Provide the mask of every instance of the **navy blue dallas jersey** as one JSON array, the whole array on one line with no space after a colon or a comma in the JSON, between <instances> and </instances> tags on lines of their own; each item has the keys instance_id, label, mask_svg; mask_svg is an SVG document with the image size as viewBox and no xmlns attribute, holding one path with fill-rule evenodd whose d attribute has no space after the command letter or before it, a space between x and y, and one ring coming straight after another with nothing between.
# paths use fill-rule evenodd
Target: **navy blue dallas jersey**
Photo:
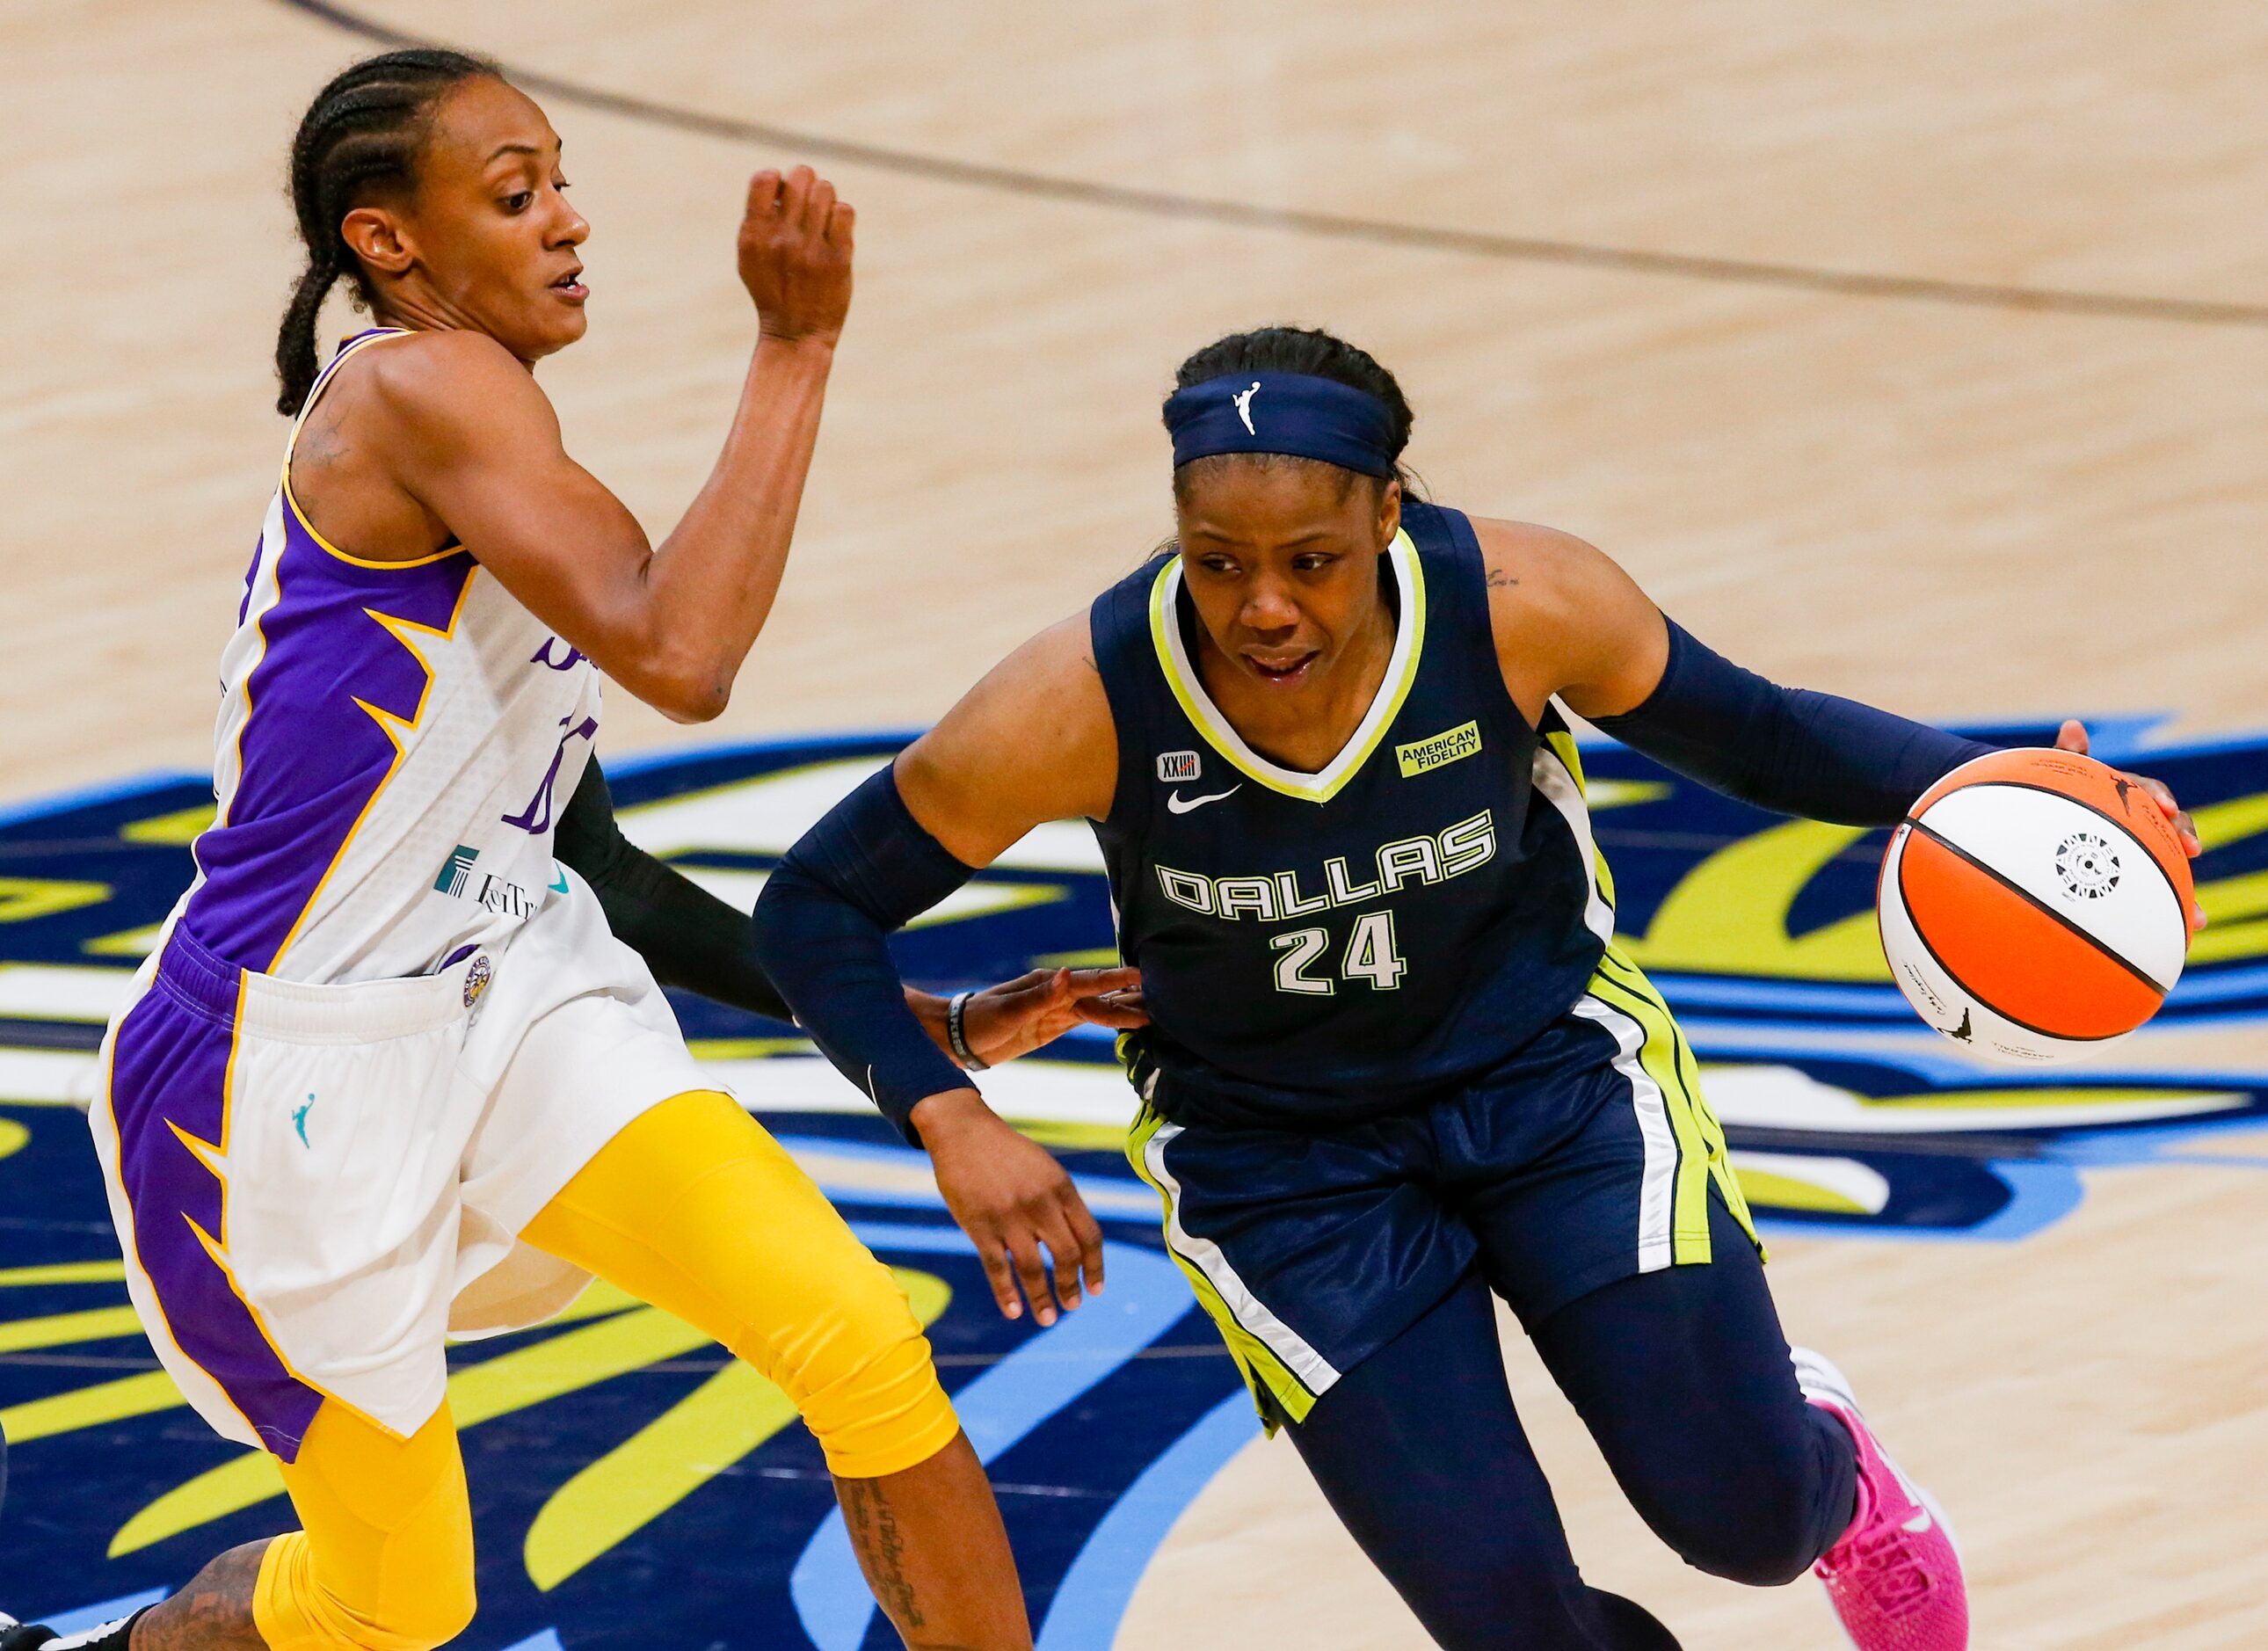
<instances>
[{"instance_id":1,"label":"navy blue dallas jersey","mask_svg":"<svg viewBox=\"0 0 2268 1651\"><path fill-rule=\"evenodd\" d=\"M1491 632L1483 560L1471 525L1461 512L1411 500L1381 568L1395 608L1396 642L1375 703L1341 754L1320 773L1289 770L1249 748L1212 704L1194 666L1198 627L1175 556L1154 560L1095 600L1091 634L1116 730L1120 765L1111 814L1097 825L1118 913L1121 952L1141 970L1152 1026L1127 1041L1130 1072L1159 1111L1180 1123L1334 1125L1419 1105L1504 1060L1581 998L1612 932L1611 885L1594 847L1573 741L1554 709L1532 727L1505 689Z\"/></svg>"}]
</instances>

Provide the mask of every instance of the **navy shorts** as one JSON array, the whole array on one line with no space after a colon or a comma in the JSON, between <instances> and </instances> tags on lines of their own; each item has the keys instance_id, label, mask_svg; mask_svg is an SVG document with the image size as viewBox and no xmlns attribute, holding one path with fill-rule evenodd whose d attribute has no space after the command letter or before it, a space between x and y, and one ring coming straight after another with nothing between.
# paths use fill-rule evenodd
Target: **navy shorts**
<instances>
[{"instance_id":1,"label":"navy shorts","mask_svg":"<svg viewBox=\"0 0 2268 1651\"><path fill-rule=\"evenodd\" d=\"M1325 1131L1172 1124L1177 1077L1166 1074L1129 1138L1128 1158L1164 1199L1166 1241L1243 1369L1265 1416L1300 1420L1336 1380L1438 1304L1476 1264L1527 1326L1592 1291L1632 1274L1711 1260L1709 1202L1716 1198L1755 1241L1749 1213L1727 1160L1723 1131L1701 1096L1696 1059L1659 994L1636 967L1610 947L1580 1000L1506 1062L1426 1109Z\"/></svg>"}]
</instances>

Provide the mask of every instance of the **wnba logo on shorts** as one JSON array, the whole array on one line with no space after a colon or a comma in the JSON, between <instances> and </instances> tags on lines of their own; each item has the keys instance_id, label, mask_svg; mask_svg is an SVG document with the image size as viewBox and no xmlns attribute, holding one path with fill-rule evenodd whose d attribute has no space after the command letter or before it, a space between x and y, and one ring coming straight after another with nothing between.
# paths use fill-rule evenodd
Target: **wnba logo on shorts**
<instances>
[{"instance_id":1,"label":"wnba logo on shorts","mask_svg":"<svg viewBox=\"0 0 2268 1651\"><path fill-rule=\"evenodd\" d=\"M1196 751L1186 750L1160 754L1156 760L1156 775L1160 783L1174 783L1197 780L1200 776L1201 767L1200 756Z\"/></svg>"}]
</instances>

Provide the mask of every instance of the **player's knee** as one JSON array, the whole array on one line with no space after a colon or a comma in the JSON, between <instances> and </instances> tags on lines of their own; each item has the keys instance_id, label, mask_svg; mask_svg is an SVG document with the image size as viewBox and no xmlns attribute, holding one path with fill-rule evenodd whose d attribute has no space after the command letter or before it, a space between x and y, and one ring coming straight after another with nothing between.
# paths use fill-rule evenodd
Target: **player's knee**
<instances>
[{"instance_id":1,"label":"player's knee","mask_svg":"<svg viewBox=\"0 0 2268 1651\"><path fill-rule=\"evenodd\" d=\"M381 1599L350 1599L324 1586L312 1563L312 1551L303 1532L282 1537L264 1570L254 1616L263 1639L281 1651L432 1651L461 1635L473 1622L476 1607L476 1587L470 1566L431 1567L388 1588Z\"/></svg>"},{"instance_id":2,"label":"player's knee","mask_svg":"<svg viewBox=\"0 0 2268 1651\"><path fill-rule=\"evenodd\" d=\"M844 1478L878 1478L914 1466L943 1447L958 1431L958 1424L936 1375L926 1338L917 1334L911 1341L893 1344L836 1374L808 1395L801 1411L821 1446L832 1471Z\"/></svg>"},{"instance_id":3,"label":"player's knee","mask_svg":"<svg viewBox=\"0 0 2268 1651\"><path fill-rule=\"evenodd\" d=\"M379 1616L364 1616L333 1600L324 1616L335 1651L435 1651L467 1631L475 1618L476 1601L473 1576L467 1574L423 1577L415 1588L401 1590L401 1597L388 1600Z\"/></svg>"},{"instance_id":4,"label":"player's knee","mask_svg":"<svg viewBox=\"0 0 2268 1651\"><path fill-rule=\"evenodd\" d=\"M869 1276L836 1302L825 1323L770 1341L768 1374L792 1397L837 1476L873 1478L902 1470L926 1459L958 1433L958 1424L937 1377L928 1342L902 1290L878 1262Z\"/></svg>"},{"instance_id":5,"label":"player's knee","mask_svg":"<svg viewBox=\"0 0 2268 1651\"><path fill-rule=\"evenodd\" d=\"M458 1578L433 1579L416 1591L415 1598L397 1610L375 1640L362 1642L362 1651L436 1651L469 1629L477 1610L474 1578L468 1574Z\"/></svg>"},{"instance_id":6,"label":"player's knee","mask_svg":"<svg viewBox=\"0 0 2268 1651\"><path fill-rule=\"evenodd\" d=\"M1656 1510L1647 1513L1648 1523L1688 1564L1708 1574L1748 1586L1777 1587L1798 1580L1819 1556L1808 1512L1799 1497L1746 1499L1738 1506L1727 1506L1722 1500L1705 1498L1669 1511Z\"/></svg>"}]
</instances>

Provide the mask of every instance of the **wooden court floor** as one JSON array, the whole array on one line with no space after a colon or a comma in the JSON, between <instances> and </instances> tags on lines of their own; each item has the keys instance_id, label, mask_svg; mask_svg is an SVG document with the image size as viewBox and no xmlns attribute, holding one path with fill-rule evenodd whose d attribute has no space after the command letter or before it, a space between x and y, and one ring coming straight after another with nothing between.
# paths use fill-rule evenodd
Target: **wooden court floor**
<instances>
[{"instance_id":1,"label":"wooden court floor","mask_svg":"<svg viewBox=\"0 0 2268 1651\"><path fill-rule=\"evenodd\" d=\"M711 464L753 332L731 263L735 194L753 166L816 157L860 210L860 287L784 595L720 725L688 732L613 695L607 751L791 731L907 727L932 718L998 654L1138 561L1169 526L1159 399L1179 357L1227 328L1283 319L1332 326L1395 368L1419 414L1412 457L1445 503L1558 525L1606 547L1694 632L1759 670L1944 721L2167 712L2169 738L2221 736L2268 724L2268 12L2255 5L2051 0L1705 0L1690 5L1156 0L1072 6L361 0L352 14L381 27L476 46L539 75L592 237L590 338L544 370L575 452L659 531ZM209 760L214 671L283 439L267 360L293 260L280 169L293 121L316 85L369 44L317 8L265 0L0 0L0 803ZM1886 1436L1955 1513L1972 1561L1978 1647L2268 1646L2268 1183L2235 1161L2091 1173L2085 1207L2048 1233L2007 1247L1797 1239L1778 1244L1773 1277L1790 1332L1843 1361ZM1121 1646L1397 1647L1425 1643L1278 1443L1248 1448L1191 1505L1134 1596ZM1509 1365L1588 1576L1646 1601L1694 1647L1827 1647L1837 1636L1812 1588L1748 1592L1685 1570L1643 1530L1513 1330ZM2233 1023L2167 1036L2152 1058L2190 1069L2268 1070L2268 1033Z\"/></svg>"}]
</instances>

